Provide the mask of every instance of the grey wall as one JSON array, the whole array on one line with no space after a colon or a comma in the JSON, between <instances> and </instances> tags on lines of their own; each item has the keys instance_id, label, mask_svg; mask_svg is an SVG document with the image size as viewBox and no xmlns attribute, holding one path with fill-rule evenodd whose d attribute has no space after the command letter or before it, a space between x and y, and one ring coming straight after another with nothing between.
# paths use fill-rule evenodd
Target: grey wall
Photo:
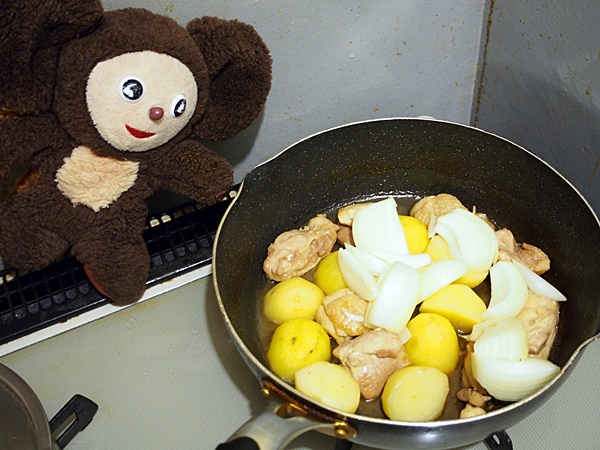
<instances>
[{"instance_id":1,"label":"grey wall","mask_svg":"<svg viewBox=\"0 0 600 450\"><path fill-rule=\"evenodd\" d=\"M249 170L298 140L323 129L349 122L379 117L428 115L464 123L470 122L482 24L484 20L484 0L355 0L333 1L311 0L179 0L175 1L147 0L103 0L107 9L137 6L171 16L183 24L197 16L210 15L228 19L237 19L252 24L262 36L271 50L274 63L273 86L262 118L244 133L230 141L211 147L216 148L235 165L237 181Z\"/></svg>"},{"instance_id":2,"label":"grey wall","mask_svg":"<svg viewBox=\"0 0 600 450\"><path fill-rule=\"evenodd\" d=\"M171 16L184 25L193 17L208 15L245 21L257 29L271 50L274 63L273 86L262 117L246 131L230 141L211 145L234 164L237 182L249 170L303 137L338 124L379 117L428 115L442 119L471 124L509 138L547 160L580 190L596 210L600 212L600 157L597 147L600 135L600 2L593 0L560 1L556 0L355 0L335 1L303 0L103 0L106 9L136 6Z\"/></svg>"},{"instance_id":3,"label":"grey wall","mask_svg":"<svg viewBox=\"0 0 600 450\"><path fill-rule=\"evenodd\" d=\"M524 146L551 164L577 187L590 202L596 211L600 211L600 3L596 0L579 0L568 2L557 0L495 0L493 4L480 100L476 104L475 125L506 137Z\"/></svg>"}]
</instances>

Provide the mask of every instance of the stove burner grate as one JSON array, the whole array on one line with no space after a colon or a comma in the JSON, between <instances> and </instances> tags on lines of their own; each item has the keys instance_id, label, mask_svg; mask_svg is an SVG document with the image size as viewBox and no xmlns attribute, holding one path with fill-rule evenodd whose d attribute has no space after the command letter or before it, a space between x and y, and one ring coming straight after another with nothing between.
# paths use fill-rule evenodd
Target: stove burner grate
<instances>
[{"instance_id":1,"label":"stove burner grate","mask_svg":"<svg viewBox=\"0 0 600 450\"><path fill-rule=\"evenodd\" d=\"M96 290L88 279L81 264L72 257L67 257L40 270L31 272L20 272L10 267L0 268L0 345L76 316L110 302L108 299ZM190 202L148 217L146 228L143 233L151 259L151 268L147 287L153 286L182 274L207 265L211 263L213 242L219 223L232 199L233 195L215 204L203 207L194 202Z\"/></svg>"}]
</instances>

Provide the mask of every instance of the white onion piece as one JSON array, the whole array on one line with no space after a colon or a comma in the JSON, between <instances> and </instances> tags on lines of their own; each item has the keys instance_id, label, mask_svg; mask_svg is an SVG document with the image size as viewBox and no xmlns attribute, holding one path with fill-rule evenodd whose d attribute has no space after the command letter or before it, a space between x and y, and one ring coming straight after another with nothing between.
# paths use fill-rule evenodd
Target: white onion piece
<instances>
[{"instance_id":1,"label":"white onion piece","mask_svg":"<svg viewBox=\"0 0 600 450\"><path fill-rule=\"evenodd\" d=\"M495 319L489 319L474 325L471 333L468 337L468 340L473 341L477 341L479 338L487 328L496 324L504 318L497 318Z\"/></svg>"},{"instance_id":2,"label":"white onion piece","mask_svg":"<svg viewBox=\"0 0 600 450\"><path fill-rule=\"evenodd\" d=\"M358 296L368 301L372 301L377 297L378 291L377 285L374 277L369 270L366 265L345 249L338 250L338 262L342 276L348 287Z\"/></svg>"},{"instance_id":3,"label":"white onion piece","mask_svg":"<svg viewBox=\"0 0 600 450\"><path fill-rule=\"evenodd\" d=\"M527 299L528 295L527 285L524 278L519 270L512 262L506 261L499 261L490 269L491 295L489 306L481 315L483 320L502 317L514 317L521 311Z\"/></svg>"},{"instance_id":4,"label":"white onion piece","mask_svg":"<svg viewBox=\"0 0 600 450\"><path fill-rule=\"evenodd\" d=\"M406 344L406 342L413 336L407 327L404 327L402 331L401 330L399 334L402 344Z\"/></svg>"},{"instance_id":5,"label":"white onion piece","mask_svg":"<svg viewBox=\"0 0 600 450\"><path fill-rule=\"evenodd\" d=\"M365 325L372 328L382 328L399 333L405 328L414 311L417 299L420 292L420 275L417 270L399 262L393 262L384 272L378 280L379 292L375 300L368 305L365 320Z\"/></svg>"},{"instance_id":6,"label":"white onion piece","mask_svg":"<svg viewBox=\"0 0 600 450\"><path fill-rule=\"evenodd\" d=\"M448 245L451 256L455 259L462 260L467 266L470 271L484 271L489 269L492 264L496 262L498 254L498 243L495 233L485 221L471 212L461 209L457 209L438 218L435 228L435 232L441 235L445 240Z\"/></svg>"},{"instance_id":7,"label":"white onion piece","mask_svg":"<svg viewBox=\"0 0 600 450\"><path fill-rule=\"evenodd\" d=\"M524 324L521 319L514 317L507 317L496 321L485 328L474 344L474 351L478 356L485 357L490 357L515 361L520 361L528 358L529 349L527 332Z\"/></svg>"},{"instance_id":8,"label":"white onion piece","mask_svg":"<svg viewBox=\"0 0 600 450\"><path fill-rule=\"evenodd\" d=\"M394 197L388 197L387 199L373 203L358 210L355 215L352 225L352 234L355 246L369 252L382 251L400 255L409 253L403 229L397 213L397 205Z\"/></svg>"},{"instance_id":9,"label":"white onion piece","mask_svg":"<svg viewBox=\"0 0 600 450\"><path fill-rule=\"evenodd\" d=\"M489 357L479 356L472 353L472 371L475 378L494 398L504 401L518 401L536 392L560 372L560 368L548 360L530 357L522 361L513 361Z\"/></svg>"},{"instance_id":10,"label":"white onion piece","mask_svg":"<svg viewBox=\"0 0 600 450\"><path fill-rule=\"evenodd\" d=\"M445 261L434 262L421 270L421 292L418 300L421 301L431 296L444 287L450 284L467 273L467 267L462 261L456 260L443 260Z\"/></svg>"},{"instance_id":11,"label":"white onion piece","mask_svg":"<svg viewBox=\"0 0 600 450\"><path fill-rule=\"evenodd\" d=\"M521 272L529 289L534 293L555 301L565 301L568 299L563 294L545 279L517 261L513 261L513 263Z\"/></svg>"},{"instance_id":12,"label":"white onion piece","mask_svg":"<svg viewBox=\"0 0 600 450\"><path fill-rule=\"evenodd\" d=\"M407 254L405 255L393 254L389 252L375 251L371 253L373 255L387 262L387 263L391 263L395 261L400 262L414 268L419 268L424 267L428 265L432 262L431 256L427 253L415 254Z\"/></svg>"},{"instance_id":13,"label":"white onion piece","mask_svg":"<svg viewBox=\"0 0 600 450\"><path fill-rule=\"evenodd\" d=\"M362 249L353 246L349 244L346 244L345 249L349 252L364 264L368 268L372 275L378 276L388 267L388 262Z\"/></svg>"}]
</instances>

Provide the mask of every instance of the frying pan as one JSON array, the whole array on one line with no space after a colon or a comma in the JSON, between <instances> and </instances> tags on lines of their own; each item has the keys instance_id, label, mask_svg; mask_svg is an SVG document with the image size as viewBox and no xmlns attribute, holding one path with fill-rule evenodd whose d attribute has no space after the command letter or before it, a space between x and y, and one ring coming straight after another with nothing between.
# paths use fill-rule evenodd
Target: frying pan
<instances>
[{"instance_id":1,"label":"frying pan","mask_svg":"<svg viewBox=\"0 0 600 450\"><path fill-rule=\"evenodd\" d=\"M536 410L562 385L577 363L584 348L600 336L600 266L596 263L600 250L600 224L591 207L570 183L544 161L523 148L499 136L461 124L425 119L391 118L359 122L330 129L301 140L247 174L236 197L223 218L218 230L213 252L213 280L221 313L234 344L270 399L264 411L244 425L219 448L281 449L297 435L309 429L314 429L372 447L393 449L410 448L445 449L471 444L498 435ZM485 212L501 226L512 230L517 240L538 246L549 255L553 267L544 276L569 298L562 305L557 338L550 359L562 368L561 372L543 388L531 396L478 417L422 423L402 422L344 413L313 401L280 379L269 370L258 334L259 301L267 282L261 268L268 246L281 232L304 226L315 214L328 212L350 203L389 196L418 198L443 192L454 194L470 209L474 204L479 212Z\"/></svg>"}]
</instances>

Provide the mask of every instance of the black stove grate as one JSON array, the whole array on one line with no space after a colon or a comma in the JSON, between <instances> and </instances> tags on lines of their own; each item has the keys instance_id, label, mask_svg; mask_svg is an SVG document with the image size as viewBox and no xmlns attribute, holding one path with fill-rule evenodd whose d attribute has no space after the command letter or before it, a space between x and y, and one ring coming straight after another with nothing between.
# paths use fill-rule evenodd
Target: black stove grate
<instances>
[{"instance_id":1,"label":"black stove grate","mask_svg":"<svg viewBox=\"0 0 600 450\"><path fill-rule=\"evenodd\" d=\"M0 271L0 345L57 323L61 322L108 303L108 299L96 290L89 281L81 264L72 257L68 257L38 271L21 273L11 268L5 268ZM219 223L232 200L233 194L226 199L205 208L190 202L148 217L144 236L151 259L151 267L147 288L211 263L213 242Z\"/></svg>"}]
</instances>

